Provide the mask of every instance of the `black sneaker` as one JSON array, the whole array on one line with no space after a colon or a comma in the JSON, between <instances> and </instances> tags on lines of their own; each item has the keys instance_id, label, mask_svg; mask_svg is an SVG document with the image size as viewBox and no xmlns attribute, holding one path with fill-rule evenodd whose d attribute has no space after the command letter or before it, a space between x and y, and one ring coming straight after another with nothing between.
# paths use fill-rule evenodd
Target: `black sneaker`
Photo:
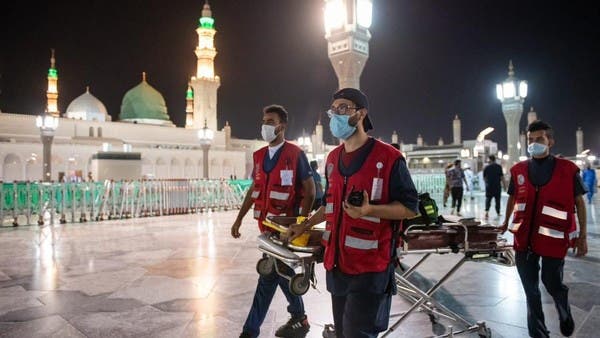
<instances>
[{"instance_id":1,"label":"black sneaker","mask_svg":"<svg viewBox=\"0 0 600 338\"><path fill-rule=\"evenodd\" d=\"M240 338L253 338L251 334L246 332L242 332L239 337Z\"/></svg>"},{"instance_id":2,"label":"black sneaker","mask_svg":"<svg viewBox=\"0 0 600 338\"><path fill-rule=\"evenodd\" d=\"M575 325L574 326L574 321L571 314L569 313L568 317L563 321L560 322L560 330L562 334L566 337L568 337L572 335L574 331Z\"/></svg>"},{"instance_id":3,"label":"black sneaker","mask_svg":"<svg viewBox=\"0 0 600 338\"><path fill-rule=\"evenodd\" d=\"M306 316L298 318L293 318L289 319L287 323L281 326L275 333L275 337L296 338L304 338L308 332L310 328L308 321Z\"/></svg>"}]
</instances>

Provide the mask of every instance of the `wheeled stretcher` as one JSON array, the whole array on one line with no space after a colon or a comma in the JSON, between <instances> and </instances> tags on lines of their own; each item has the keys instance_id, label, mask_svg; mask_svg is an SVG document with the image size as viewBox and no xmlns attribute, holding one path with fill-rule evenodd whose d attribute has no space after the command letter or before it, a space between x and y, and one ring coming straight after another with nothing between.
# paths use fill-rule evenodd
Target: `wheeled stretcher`
<instances>
[{"instance_id":1,"label":"wheeled stretcher","mask_svg":"<svg viewBox=\"0 0 600 338\"><path fill-rule=\"evenodd\" d=\"M303 219L302 217L294 217L272 216L262 223L271 230L258 236L258 249L266 255L258 261L256 268L258 273L262 275L270 275L274 271L281 276L289 280L289 289L291 293L299 296L305 294L308 290L310 286L316 287L316 281L314 271L316 263L322 262L324 249L320 242L324 229L312 229L292 242L288 242L285 237L288 227L292 224L300 223ZM281 264L285 264L294 271L294 274L288 274L281 268Z\"/></svg>"},{"instance_id":2,"label":"wheeled stretcher","mask_svg":"<svg viewBox=\"0 0 600 338\"><path fill-rule=\"evenodd\" d=\"M382 337L390 336L412 312L419 310L427 314L432 322L436 322L440 316L460 324L463 328L456 331L451 327L448 333L437 337L450 337L461 334L475 332L481 337L491 337L491 331L484 322L471 323L463 317L447 308L433 298L434 293L466 262L485 262L508 266L514 266L514 256L511 245L507 243L506 239L500 237L501 229L496 227L482 225L472 220L461 220L455 219L454 222L431 226L415 225L408 226L403 232L401 248L398 253L400 257L413 254L420 254L424 255L412 266L402 271L396 271L396 284L398 288L398 294L407 300L412 304L408 310L400 314L395 323L386 331ZM427 290L423 290L408 280L415 270L433 254L444 254L448 253L463 254L462 258L456 263L435 283Z\"/></svg>"}]
</instances>

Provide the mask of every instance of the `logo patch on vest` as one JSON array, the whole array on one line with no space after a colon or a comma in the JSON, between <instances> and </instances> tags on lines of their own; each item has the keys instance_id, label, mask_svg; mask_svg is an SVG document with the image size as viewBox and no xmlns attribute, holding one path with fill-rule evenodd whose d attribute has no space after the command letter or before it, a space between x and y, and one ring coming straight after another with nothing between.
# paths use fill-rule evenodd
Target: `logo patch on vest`
<instances>
[{"instance_id":1,"label":"logo patch on vest","mask_svg":"<svg viewBox=\"0 0 600 338\"><path fill-rule=\"evenodd\" d=\"M521 174L520 173L517 177L517 181L519 185L523 185L525 183L525 179L523 175Z\"/></svg>"},{"instance_id":2,"label":"logo patch on vest","mask_svg":"<svg viewBox=\"0 0 600 338\"><path fill-rule=\"evenodd\" d=\"M330 178L333 171L334 167L333 163L328 163L326 170L326 174L328 178Z\"/></svg>"}]
</instances>

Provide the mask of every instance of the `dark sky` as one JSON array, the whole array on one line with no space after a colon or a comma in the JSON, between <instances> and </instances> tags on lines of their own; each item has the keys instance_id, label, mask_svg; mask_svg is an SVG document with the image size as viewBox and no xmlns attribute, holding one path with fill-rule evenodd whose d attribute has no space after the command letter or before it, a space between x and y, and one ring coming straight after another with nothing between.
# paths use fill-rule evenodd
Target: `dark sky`
<instances>
[{"instance_id":1,"label":"dark sky","mask_svg":"<svg viewBox=\"0 0 600 338\"><path fill-rule=\"evenodd\" d=\"M506 149L505 123L495 93L495 84L506 77L508 60L513 59L518 77L528 80L530 90L524 107L534 106L540 117L556 127L557 152L575 153L575 128L582 126L585 133L585 147L600 153L600 3L595 1L490 1L374 0L374 7L370 56L361 79L361 87L369 96L375 135L388 140L394 129L405 142L413 143L420 132L428 143L436 143L440 136L450 142L452 117L457 113L463 121L463 138L473 139L479 131L488 126L497 128L490 136ZM171 118L177 125L184 125L186 83L195 70L196 27L204 0L83 1L50 1L39 4L23 1L4 1L0 8L0 107L3 111L33 114L41 112L45 105L46 74L49 63L49 48L56 47L60 89L59 108L63 112L71 100L82 93L89 83L93 94L104 102L114 119L118 116L122 97L127 90L139 83L142 71L148 72L148 81L164 95ZM217 31L215 44L218 50L215 67L222 83L218 93L219 128L228 120L232 124L235 137L258 138L261 107L271 103L284 104L292 116L287 138L297 138L303 129L311 130L319 118L330 104L330 96L338 84L327 56L323 25L322 0L212 0L211 5Z\"/></svg>"}]
</instances>

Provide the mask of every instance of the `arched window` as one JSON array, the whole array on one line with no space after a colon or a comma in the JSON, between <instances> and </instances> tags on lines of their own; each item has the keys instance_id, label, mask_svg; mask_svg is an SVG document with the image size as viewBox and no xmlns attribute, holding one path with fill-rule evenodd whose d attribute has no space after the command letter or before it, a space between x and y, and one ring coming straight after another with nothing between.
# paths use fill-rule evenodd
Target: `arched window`
<instances>
[{"instance_id":1,"label":"arched window","mask_svg":"<svg viewBox=\"0 0 600 338\"><path fill-rule=\"evenodd\" d=\"M94 137L94 129L93 127L89 127L89 137Z\"/></svg>"}]
</instances>

